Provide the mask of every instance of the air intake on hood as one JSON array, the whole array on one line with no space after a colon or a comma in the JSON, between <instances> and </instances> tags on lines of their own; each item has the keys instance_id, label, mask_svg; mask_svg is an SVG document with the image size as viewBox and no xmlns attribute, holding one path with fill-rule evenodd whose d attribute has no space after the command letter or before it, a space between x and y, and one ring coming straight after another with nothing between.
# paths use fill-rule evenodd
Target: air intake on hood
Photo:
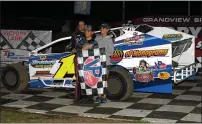
<instances>
[{"instance_id":1,"label":"air intake on hood","mask_svg":"<svg viewBox=\"0 0 202 124\"><path fill-rule=\"evenodd\" d=\"M137 26L138 27L134 30L136 31L144 33L147 33L153 30L153 27L151 27L147 25L143 24L145 25L141 25Z\"/></svg>"}]
</instances>

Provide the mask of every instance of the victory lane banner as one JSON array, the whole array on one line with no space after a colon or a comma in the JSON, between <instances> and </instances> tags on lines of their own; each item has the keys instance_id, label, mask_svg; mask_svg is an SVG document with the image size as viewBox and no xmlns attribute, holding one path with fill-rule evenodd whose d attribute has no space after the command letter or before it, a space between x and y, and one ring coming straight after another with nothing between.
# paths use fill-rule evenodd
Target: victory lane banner
<instances>
[{"instance_id":1,"label":"victory lane banner","mask_svg":"<svg viewBox=\"0 0 202 124\"><path fill-rule=\"evenodd\" d=\"M0 34L0 46L1 62L1 66L3 66L6 64L10 64L15 62L24 61L28 59L29 55L28 53L33 50L51 42L52 40L52 31L47 31L29 30L7 30L1 29ZM50 49L45 53L51 53L51 49Z\"/></svg>"},{"instance_id":2,"label":"victory lane banner","mask_svg":"<svg viewBox=\"0 0 202 124\"><path fill-rule=\"evenodd\" d=\"M78 71L78 79L81 86L81 90L87 95L94 95L103 94L105 89L107 86L107 72L106 61L106 57L105 48L98 48L94 49L86 50L77 53Z\"/></svg>"}]
</instances>

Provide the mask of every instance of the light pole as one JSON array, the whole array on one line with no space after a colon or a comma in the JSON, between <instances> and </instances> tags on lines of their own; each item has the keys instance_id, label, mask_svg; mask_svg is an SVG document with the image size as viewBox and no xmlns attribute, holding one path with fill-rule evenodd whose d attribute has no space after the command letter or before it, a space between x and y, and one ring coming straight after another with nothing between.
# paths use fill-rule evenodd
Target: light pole
<instances>
[{"instance_id":1,"label":"light pole","mask_svg":"<svg viewBox=\"0 0 202 124\"><path fill-rule=\"evenodd\" d=\"M122 8L122 19L124 22L125 18L125 1L123 1Z\"/></svg>"}]
</instances>

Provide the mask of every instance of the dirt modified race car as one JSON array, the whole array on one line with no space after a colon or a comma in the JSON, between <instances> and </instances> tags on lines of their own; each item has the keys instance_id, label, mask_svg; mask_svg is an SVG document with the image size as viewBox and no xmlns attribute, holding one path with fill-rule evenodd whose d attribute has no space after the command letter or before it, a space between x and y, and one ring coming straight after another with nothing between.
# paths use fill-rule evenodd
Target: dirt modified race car
<instances>
[{"instance_id":1,"label":"dirt modified race car","mask_svg":"<svg viewBox=\"0 0 202 124\"><path fill-rule=\"evenodd\" d=\"M185 80L193 80L198 69L195 62L195 51L194 36L187 34L165 27L155 27L143 24L141 25L136 25L113 28L111 32L114 39L114 52L111 58L112 67L111 68L108 81L107 95L108 99L115 100L123 100L128 98L134 91L141 92L168 93L172 93L172 85L181 83ZM75 55L70 52L45 54L40 54L39 52L57 43L70 39L72 37L64 37L36 49L29 53L29 61L9 65L3 70L2 79L3 85L9 90L15 91L24 90L28 86L31 88L75 88L75 68L74 61Z\"/></svg>"}]
</instances>

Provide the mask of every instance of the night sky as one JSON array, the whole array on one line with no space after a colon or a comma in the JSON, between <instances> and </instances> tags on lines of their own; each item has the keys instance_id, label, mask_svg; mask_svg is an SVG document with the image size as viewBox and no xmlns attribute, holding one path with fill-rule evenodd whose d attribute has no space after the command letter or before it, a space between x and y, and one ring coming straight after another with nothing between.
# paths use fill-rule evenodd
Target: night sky
<instances>
[{"instance_id":1,"label":"night sky","mask_svg":"<svg viewBox=\"0 0 202 124\"><path fill-rule=\"evenodd\" d=\"M59 22L56 24L61 25L66 20L73 20L84 19L92 21L90 22L101 21L120 21L122 18L122 2L102 1L93 1L91 4L91 15L89 16L74 15L74 2L65 1L57 2L36 2L38 1L32 2L12 2L6 1L8 2L1 2L1 27L6 28L12 27L14 28L18 28L18 26L22 26L32 28L30 25L31 22L34 28L38 19L50 19L48 20ZM188 1L184 2L180 1L181 2L162 2L142 1L140 2L136 1L132 2L127 0L126 5L125 15L125 19L131 19L135 17L139 17L153 15L188 15ZM192 16L196 15L201 16L201 10L202 2L191 2L191 14ZM36 19L32 20L34 22L26 21L27 16ZM41 28L43 28L42 22L40 22Z\"/></svg>"}]
</instances>

